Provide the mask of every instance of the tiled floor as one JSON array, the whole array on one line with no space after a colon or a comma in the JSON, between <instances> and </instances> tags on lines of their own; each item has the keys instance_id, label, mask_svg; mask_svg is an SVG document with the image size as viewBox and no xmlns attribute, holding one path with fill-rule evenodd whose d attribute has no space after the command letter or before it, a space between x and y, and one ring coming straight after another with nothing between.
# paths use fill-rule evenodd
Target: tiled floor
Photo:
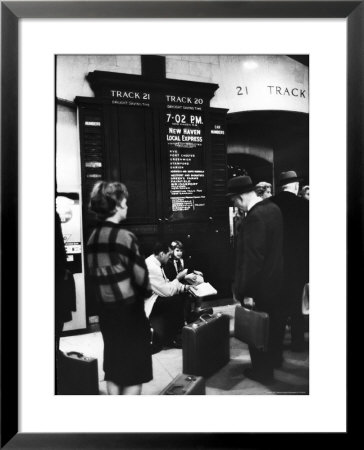
<instances>
[{"instance_id":1,"label":"tiled floor","mask_svg":"<svg viewBox=\"0 0 364 450\"><path fill-rule=\"evenodd\" d=\"M301 353L295 353L289 350L288 341L288 331L286 338L284 356L284 363L281 369L275 371L275 382L268 387L244 377L243 370L250 365L249 351L246 345L233 337L233 328L235 305L214 306L214 313L220 311L230 316L230 329L231 333L230 344L230 359L229 363L206 380L206 395L238 395L309 394L309 364L308 351ZM153 380L143 385L142 395L156 395L177 375L182 372L182 349L167 349L153 355ZM103 343L100 331L87 334L62 338L60 345L61 351L69 351L73 350L81 352L88 356L96 357L98 361L100 386L100 394L107 394L104 380L104 373L102 369L103 349Z\"/></svg>"}]
</instances>

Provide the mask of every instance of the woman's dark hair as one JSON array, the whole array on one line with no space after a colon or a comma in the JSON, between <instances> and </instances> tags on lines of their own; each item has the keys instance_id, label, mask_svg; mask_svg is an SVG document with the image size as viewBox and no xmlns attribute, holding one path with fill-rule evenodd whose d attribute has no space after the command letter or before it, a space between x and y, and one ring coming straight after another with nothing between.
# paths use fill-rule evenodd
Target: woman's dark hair
<instances>
[{"instance_id":1,"label":"woman's dark hair","mask_svg":"<svg viewBox=\"0 0 364 450\"><path fill-rule=\"evenodd\" d=\"M116 207L124 198L127 199L129 195L126 186L122 183L118 182L98 181L94 186L91 192L90 196L89 209L95 213L100 220L104 220L109 217L113 215L116 211Z\"/></svg>"}]
</instances>

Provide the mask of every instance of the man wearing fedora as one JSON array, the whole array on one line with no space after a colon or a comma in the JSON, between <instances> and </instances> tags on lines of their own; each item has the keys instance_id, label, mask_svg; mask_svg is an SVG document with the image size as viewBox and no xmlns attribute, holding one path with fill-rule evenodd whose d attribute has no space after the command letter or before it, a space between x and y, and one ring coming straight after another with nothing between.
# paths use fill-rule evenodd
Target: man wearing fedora
<instances>
[{"instance_id":1,"label":"man wearing fedora","mask_svg":"<svg viewBox=\"0 0 364 450\"><path fill-rule=\"evenodd\" d=\"M268 199L264 200L257 195L254 184L249 176L239 176L229 180L227 196L240 211L246 214L238 233L237 242L236 263L233 290L235 298L244 306L254 306L254 310L268 312L270 319L270 325L268 351L261 351L249 345L252 368L244 370L244 375L259 382L267 383L273 380L273 372L275 361L281 359L282 349L282 339L284 327L284 317L281 310L282 297L281 292L283 273L283 222L280 209Z\"/></svg>"},{"instance_id":2,"label":"man wearing fedora","mask_svg":"<svg viewBox=\"0 0 364 450\"><path fill-rule=\"evenodd\" d=\"M283 253L284 257L284 296L287 318L291 317L291 347L293 351L305 351L305 345L304 335L305 327L305 319L302 313L302 293L305 284L309 282L309 202L298 196L300 179L295 171L292 170L280 173L278 183L280 190L278 194L271 198L271 201L278 205L282 213L284 229Z\"/></svg>"}]
</instances>

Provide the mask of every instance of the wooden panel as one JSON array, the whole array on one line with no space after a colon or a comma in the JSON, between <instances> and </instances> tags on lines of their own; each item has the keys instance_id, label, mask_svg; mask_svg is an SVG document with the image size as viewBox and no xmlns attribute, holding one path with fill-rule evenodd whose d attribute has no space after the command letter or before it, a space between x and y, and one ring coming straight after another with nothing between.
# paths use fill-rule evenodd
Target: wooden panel
<instances>
[{"instance_id":1,"label":"wooden panel","mask_svg":"<svg viewBox=\"0 0 364 450\"><path fill-rule=\"evenodd\" d=\"M227 156L226 149L225 134L211 134L211 185L210 183L211 189L211 213L213 218L225 218L227 221L228 207L226 197L227 169ZM225 120L223 119L211 117L211 121L214 126L220 127L217 131L225 133Z\"/></svg>"},{"instance_id":2,"label":"wooden panel","mask_svg":"<svg viewBox=\"0 0 364 450\"><path fill-rule=\"evenodd\" d=\"M83 179L82 188L84 203L88 203L90 193L95 182L104 179L105 174L104 153L104 132L103 117L101 108L96 108L82 107L80 110L80 129L81 151L82 177Z\"/></svg>"},{"instance_id":3,"label":"wooden panel","mask_svg":"<svg viewBox=\"0 0 364 450\"><path fill-rule=\"evenodd\" d=\"M129 208L128 213L128 222L137 222L156 221L155 189L154 174L154 155L153 142L152 119L151 111L143 108L123 107L118 107L118 148L120 164L120 180L126 184L130 195L128 204Z\"/></svg>"}]
</instances>

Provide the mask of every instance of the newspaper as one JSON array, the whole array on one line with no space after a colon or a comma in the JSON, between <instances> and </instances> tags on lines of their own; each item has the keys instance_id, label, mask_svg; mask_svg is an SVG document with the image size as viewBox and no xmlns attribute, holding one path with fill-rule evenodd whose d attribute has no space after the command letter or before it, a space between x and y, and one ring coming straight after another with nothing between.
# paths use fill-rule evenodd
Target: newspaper
<instances>
[{"instance_id":1,"label":"newspaper","mask_svg":"<svg viewBox=\"0 0 364 450\"><path fill-rule=\"evenodd\" d=\"M217 290L209 283L208 282L204 282L196 286L191 286L190 292L195 296L198 297L203 297L217 294Z\"/></svg>"}]
</instances>

